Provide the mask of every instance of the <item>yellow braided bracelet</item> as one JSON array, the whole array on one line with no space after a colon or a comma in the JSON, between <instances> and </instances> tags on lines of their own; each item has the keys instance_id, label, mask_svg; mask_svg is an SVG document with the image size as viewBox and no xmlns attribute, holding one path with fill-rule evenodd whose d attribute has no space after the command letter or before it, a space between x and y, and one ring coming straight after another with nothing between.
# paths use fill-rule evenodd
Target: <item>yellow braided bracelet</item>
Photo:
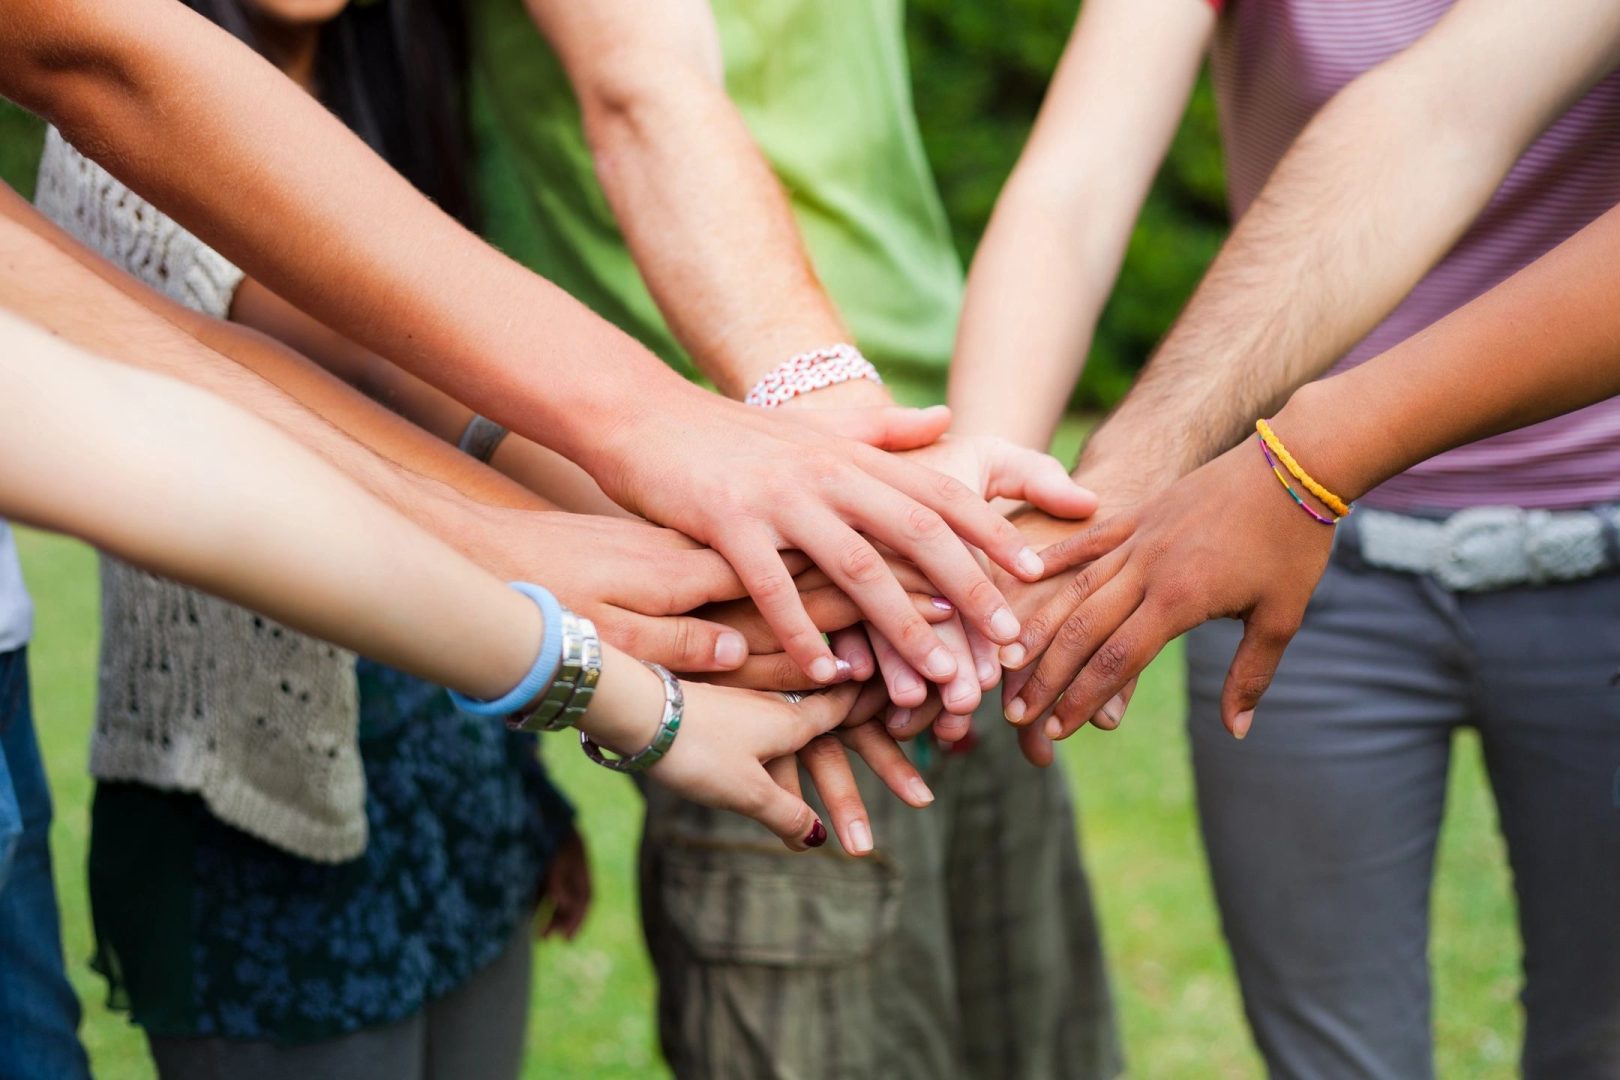
<instances>
[{"instance_id":1,"label":"yellow braided bracelet","mask_svg":"<svg viewBox=\"0 0 1620 1080\"><path fill-rule=\"evenodd\" d=\"M1308 474L1287 450L1264 418L1256 421L1256 430L1266 446L1270 449L1276 460L1313 496L1339 518L1350 513L1351 505L1325 488Z\"/></svg>"}]
</instances>

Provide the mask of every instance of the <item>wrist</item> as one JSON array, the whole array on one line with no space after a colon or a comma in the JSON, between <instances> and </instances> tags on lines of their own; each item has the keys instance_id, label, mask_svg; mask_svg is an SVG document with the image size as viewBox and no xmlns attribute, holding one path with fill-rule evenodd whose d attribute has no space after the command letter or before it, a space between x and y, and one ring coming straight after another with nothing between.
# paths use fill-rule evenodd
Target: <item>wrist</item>
<instances>
[{"instance_id":1,"label":"wrist","mask_svg":"<svg viewBox=\"0 0 1620 1080\"><path fill-rule=\"evenodd\" d=\"M1353 418L1353 412L1331 384L1333 379L1301 386L1270 421L1272 428L1304 470L1321 485L1347 502L1354 502L1392 473L1385 461L1389 449L1397 448L1399 444L1380 439L1377 446L1358 436L1357 424L1346 422Z\"/></svg>"},{"instance_id":2,"label":"wrist","mask_svg":"<svg viewBox=\"0 0 1620 1080\"><path fill-rule=\"evenodd\" d=\"M648 746L658 731L665 702L663 686L658 675L630 656L611 647L604 645L601 674L591 706L576 726L594 742L618 755L631 755Z\"/></svg>"}]
</instances>

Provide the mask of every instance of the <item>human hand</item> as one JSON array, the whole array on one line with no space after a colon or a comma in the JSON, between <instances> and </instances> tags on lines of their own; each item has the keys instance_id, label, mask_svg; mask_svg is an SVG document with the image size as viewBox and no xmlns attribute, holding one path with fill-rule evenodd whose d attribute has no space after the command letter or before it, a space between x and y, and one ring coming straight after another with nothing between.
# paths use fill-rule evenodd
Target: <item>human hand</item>
<instances>
[{"instance_id":1,"label":"human hand","mask_svg":"<svg viewBox=\"0 0 1620 1080\"><path fill-rule=\"evenodd\" d=\"M1085 565L1034 615L1027 615L1016 659L1040 658L1007 705L1008 719L1022 723L1054 710L1043 731L1051 738L1064 738L1124 691L1168 641L1210 618L1239 617L1246 627L1222 692L1221 711L1226 728L1239 738L1247 734L1256 706L1300 621L1331 550L1332 530L1309 518L1281 490L1254 443L1247 441L1179 481L1149 503L1113 516L1047 548L1043 557L1054 569Z\"/></svg>"},{"instance_id":2,"label":"human hand","mask_svg":"<svg viewBox=\"0 0 1620 1080\"><path fill-rule=\"evenodd\" d=\"M875 447L911 448L938 436L949 419L948 410L773 410L777 415L709 397L664 405L607 437L615 473L599 479L614 499L645 516L680 529L726 556L790 656L820 684L834 682L843 670L804 609L779 552L800 549L841 587L910 664L932 682L948 683L958 666L949 649L912 606L872 542L882 543L919 568L979 632L1000 645L1017 637L1018 621L973 555L970 544L1018 578L1034 580L1044 573L1039 558L1010 524L961 483Z\"/></svg>"},{"instance_id":3,"label":"human hand","mask_svg":"<svg viewBox=\"0 0 1620 1080\"><path fill-rule=\"evenodd\" d=\"M680 533L633 519L491 507L481 510L482 534L466 541L473 559L507 580L543 580L564 605L593 621L601 638L632 654L682 672L730 671L742 667L750 654L747 639L730 626L688 613L703 606L744 597L747 592L724 558Z\"/></svg>"},{"instance_id":4,"label":"human hand","mask_svg":"<svg viewBox=\"0 0 1620 1080\"><path fill-rule=\"evenodd\" d=\"M867 811L851 769L850 754L858 755L891 792L914 808L923 808L934 802L934 794L894 738L884 728L879 718L887 700L881 685L873 684L863 687L847 719L831 733L812 739L795 757L780 758L766 766L778 785L796 796L799 791L801 765L820 796L845 853L860 857L874 851L875 841Z\"/></svg>"},{"instance_id":5,"label":"human hand","mask_svg":"<svg viewBox=\"0 0 1620 1080\"><path fill-rule=\"evenodd\" d=\"M894 703L889 720L896 730L913 730L925 714L940 717L934 727L935 736L947 742L962 739L969 729L968 717L978 708L982 692L990 690L1000 681L1001 671L994 644L972 626L955 617L936 627L936 633L951 651L958 667L953 678L938 687L938 701L944 711L923 708L931 693L929 684L876 627L866 627L869 650L853 631L846 639L834 639L834 651L848 659L850 651L874 658ZM1095 493L1075 482L1055 458L992 436L948 436L905 455L959 481L988 499L1011 499L1025 502L1055 517L1078 518L1091 514L1098 506ZM1004 595L1021 583L1015 578L1001 585Z\"/></svg>"},{"instance_id":6,"label":"human hand","mask_svg":"<svg viewBox=\"0 0 1620 1080\"><path fill-rule=\"evenodd\" d=\"M536 937L543 939L559 934L565 941L572 941L580 930L590 909L593 897L593 885L585 842L578 828L572 828L554 854L541 883L539 908L535 925Z\"/></svg>"}]
</instances>

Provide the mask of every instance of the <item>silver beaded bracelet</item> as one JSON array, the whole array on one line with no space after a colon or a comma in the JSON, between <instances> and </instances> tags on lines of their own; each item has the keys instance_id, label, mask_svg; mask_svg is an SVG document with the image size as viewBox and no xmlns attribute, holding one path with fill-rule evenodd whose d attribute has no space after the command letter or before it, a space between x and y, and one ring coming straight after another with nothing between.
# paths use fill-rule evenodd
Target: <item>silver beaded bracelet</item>
<instances>
[{"instance_id":1,"label":"silver beaded bracelet","mask_svg":"<svg viewBox=\"0 0 1620 1080\"><path fill-rule=\"evenodd\" d=\"M590 760L606 768L619 772L634 773L645 771L664 757L674 743L682 722L684 710L684 696L680 683L668 669L655 663L643 661L646 667L658 674L664 685L665 701L658 729L648 746L633 755L621 758L609 758L599 746L582 730L580 737L582 750Z\"/></svg>"},{"instance_id":2,"label":"silver beaded bracelet","mask_svg":"<svg viewBox=\"0 0 1620 1080\"><path fill-rule=\"evenodd\" d=\"M514 730L549 732L575 725L589 707L600 676L602 661L601 645L595 627L591 621L564 608L560 619L562 644L557 673L547 690L527 713L509 718L508 726Z\"/></svg>"}]
</instances>

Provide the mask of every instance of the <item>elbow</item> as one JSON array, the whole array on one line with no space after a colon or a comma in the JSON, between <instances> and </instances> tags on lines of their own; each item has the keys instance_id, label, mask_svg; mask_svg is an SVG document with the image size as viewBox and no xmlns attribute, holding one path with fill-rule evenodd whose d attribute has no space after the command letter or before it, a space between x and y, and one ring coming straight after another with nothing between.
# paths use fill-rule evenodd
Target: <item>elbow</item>
<instances>
[{"instance_id":1,"label":"elbow","mask_svg":"<svg viewBox=\"0 0 1620 1080\"><path fill-rule=\"evenodd\" d=\"M596 151L628 138L638 138L660 129L672 109L683 110L712 98L724 99L723 77L698 62L646 50L620 50L574 78L574 90L579 102L586 135Z\"/></svg>"}]
</instances>

